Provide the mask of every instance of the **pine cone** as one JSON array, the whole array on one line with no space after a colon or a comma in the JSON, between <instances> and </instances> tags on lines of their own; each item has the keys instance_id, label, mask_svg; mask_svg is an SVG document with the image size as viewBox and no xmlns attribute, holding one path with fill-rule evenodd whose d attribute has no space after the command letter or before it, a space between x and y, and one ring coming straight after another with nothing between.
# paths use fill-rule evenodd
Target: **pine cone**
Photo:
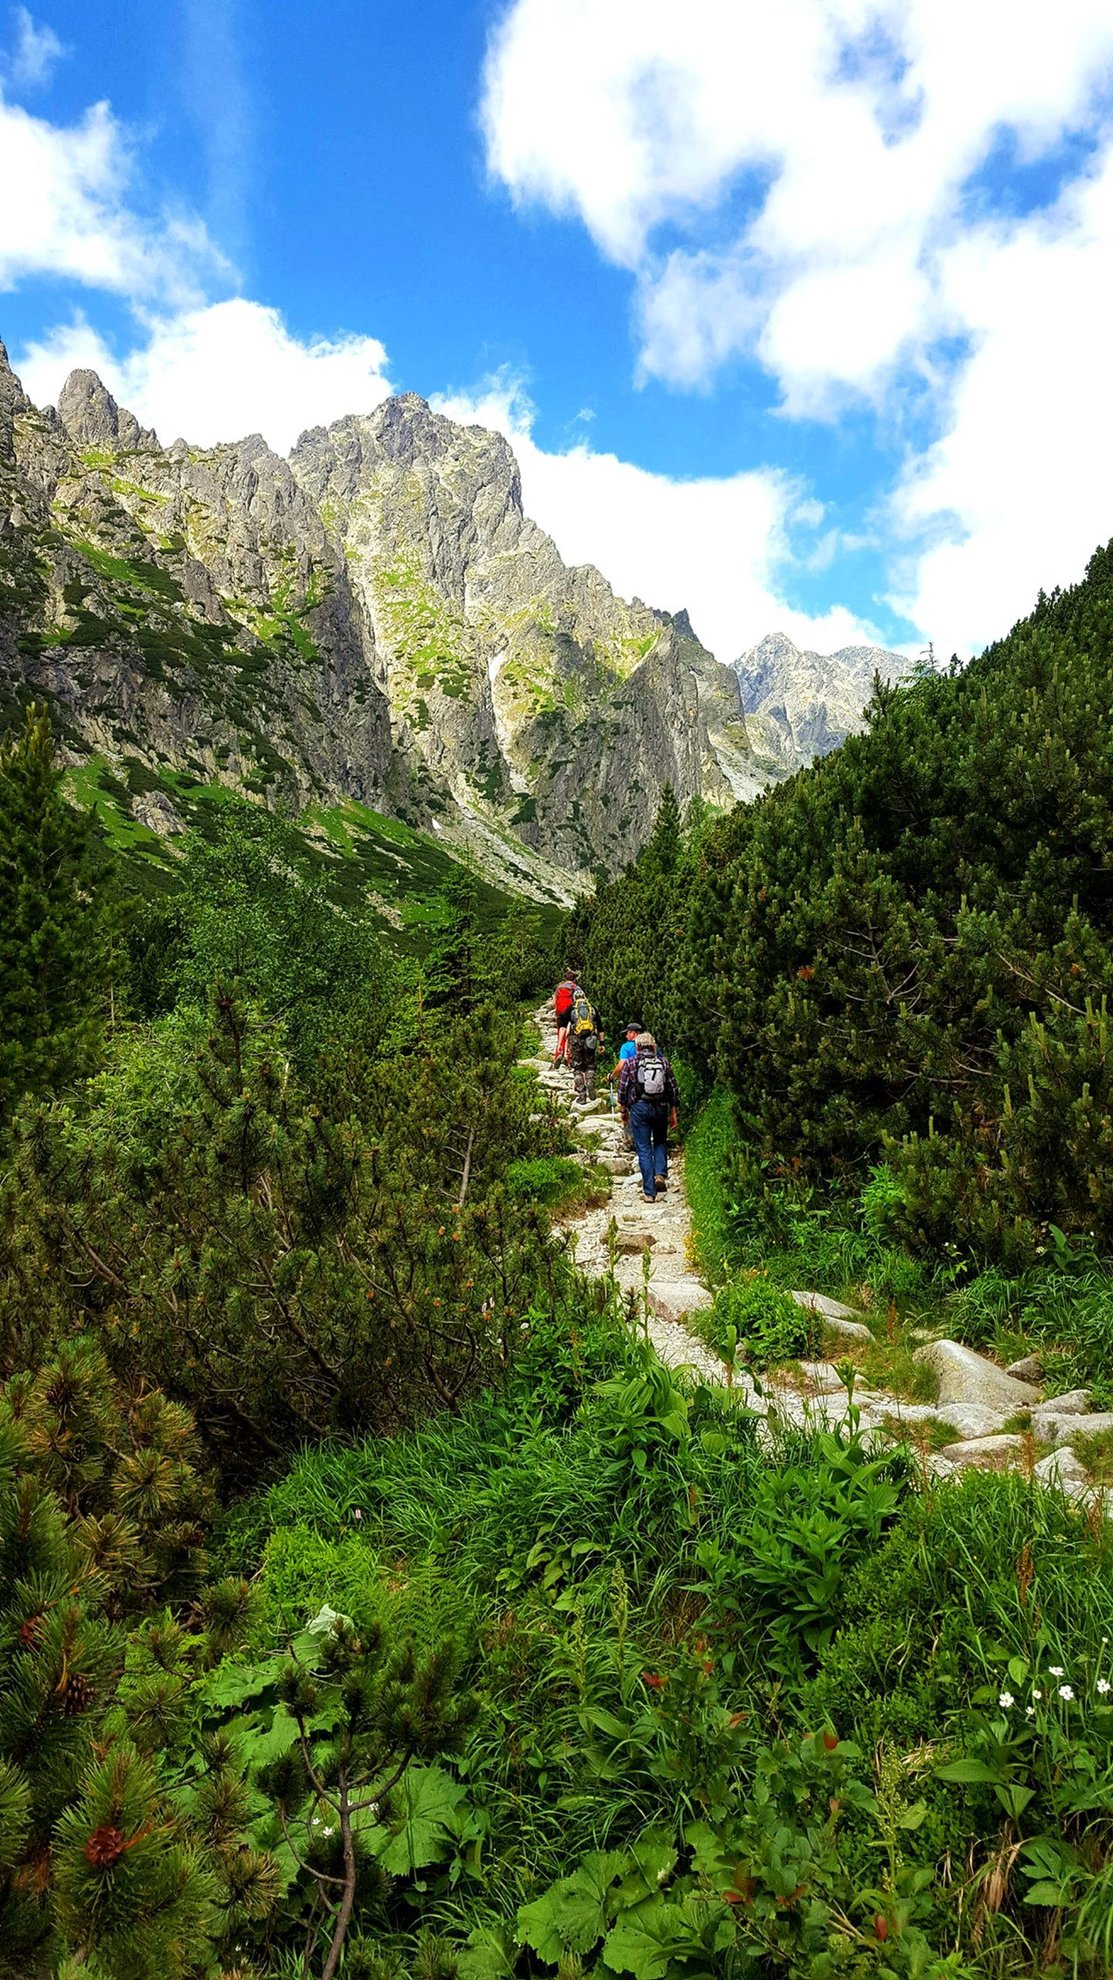
<instances>
[{"instance_id":1,"label":"pine cone","mask_svg":"<svg viewBox=\"0 0 1113 1980\"><path fill-rule=\"evenodd\" d=\"M95 1697L94 1686L87 1677L80 1673L73 1673L69 1677L61 1694L62 1709L66 1716L77 1716L89 1709Z\"/></svg>"},{"instance_id":2,"label":"pine cone","mask_svg":"<svg viewBox=\"0 0 1113 1980\"><path fill-rule=\"evenodd\" d=\"M42 1615L36 1614L27 1618L21 1625L18 1633L20 1644L25 1648L35 1648L42 1642L45 1626L45 1621Z\"/></svg>"},{"instance_id":3,"label":"pine cone","mask_svg":"<svg viewBox=\"0 0 1113 1980\"><path fill-rule=\"evenodd\" d=\"M105 1824L94 1830L89 1836L84 1846L84 1855L90 1865L97 1868L107 1868L113 1866L123 1854L127 1845L123 1832L114 1825Z\"/></svg>"}]
</instances>

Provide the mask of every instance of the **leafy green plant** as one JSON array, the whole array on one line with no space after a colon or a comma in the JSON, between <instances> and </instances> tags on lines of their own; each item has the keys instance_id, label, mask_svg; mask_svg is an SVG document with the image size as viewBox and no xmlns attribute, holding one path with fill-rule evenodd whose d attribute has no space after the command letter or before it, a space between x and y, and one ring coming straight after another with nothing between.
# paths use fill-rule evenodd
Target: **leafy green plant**
<instances>
[{"instance_id":1,"label":"leafy green plant","mask_svg":"<svg viewBox=\"0 0 1113 1980\"><path fill-rule=\"evenodd\" d=\"M761 1276L729 1283L719 1288L705 1323L709 1343L732 1358L737 1354L757 1368L795 1359L815 1357L822 1339L822 1321L815 1312L792 1299L791 1295Z\"/></svg>"}]
</instances>

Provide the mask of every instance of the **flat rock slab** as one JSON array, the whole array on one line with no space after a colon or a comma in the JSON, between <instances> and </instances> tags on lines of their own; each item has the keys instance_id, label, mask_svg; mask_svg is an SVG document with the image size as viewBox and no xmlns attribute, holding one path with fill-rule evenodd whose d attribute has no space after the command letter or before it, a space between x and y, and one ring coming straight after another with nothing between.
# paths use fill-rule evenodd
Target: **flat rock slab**
<instances>
[{"instance_id":1,"label":"flat rock slab","mask_svg":"<svg viewBox=\"0 0 1113 1980\"><path fill-rule=\"evenodd\" d=\"M937 1422L957 1431L964 1440L981 1438L998 1434L1010 1413L981 1404L915 1404L894 1400L888 1413L902 1424L913 1425L932 1422Z\"/></svg>"},{"instance_id":2,"label":"flat rock slab","mask_svg":"<svg viewBox=\"0 0 1113 1980\"><path fill-rule=\"evenodd\" d=\"M861 1321L861 1315L859 1311L827 1296L809 1290L793 1290L790 1295L798 1304L820 1315L829 1322L841 1320Z\"/></svg>"},{"instance_id":3,"label":"flat rock slab","mask_svg":"<svg viewBox=\"0 0 1113 1980\"><path fill-rule=\"evenodd\" d=\"M1040 1413L1046 1412L1059 1416L1071 1415L1078 1416L1093 1414L1090 1391L1079 1389L1048 1397L1038 1406Z\"/></svg>"},{"instance_id":4,"label":"flat rock slab","mask_svg":"<svg viewBox=\"0 0 1113 1980\"><path fill-rule=\"evenodd\" d=\"M854 1310L833 1299L810 1291L794 1290L790 1295L799 1305L815 1314L823 1320L826 1331L839 1338L868 1341L874 1339L870 1329L859 1319L854 1316Z\"/></svg>"},{"instance_id":5,"label":"flat rock slab","mask_svg":"<svg viewBox=\"0 0 1113 1980\"><path fill-rule=\"evenodd\" d=\"M799 1372L806 1389L811 1393L821 1395L831 1394L843 1389L844 1385L837 1368L833 1363L823 1360L800 1361Z\"/></svg>"},{"instance_id":6,"label":"flat rock slab","mask_svg":"<svg viewBox=\"0 0 1113 1980\"><path fill-rule=\"evenodd\" d=\"M999 1412L1004 1418L1039 1402L1039 1389L1008 1375L1002 1368L962 1344L948 1340L933 1340L915 1350L914 1358L933 1370L939 1381L939 1403L944 1404L979 1404Z\"/></svg>"},{"instance_id":7,"label":"flat rock slab","mask_svg":"<svg viewBox=\"0 0 1113 1980\"><path fill-rule=\"evenodd\" d=\"M1018 1433L977 1438L948 1445L944 1454L950 1465L954 1467L1001 1471L1011 1468L1022 1458L1027 1440Z\"/></svg>"},{"instance_id":8,"label":"flat rock slab","mask_svg":"<svg viewBox=\"0 0 1113 1980\"><path fill-rule=\"evenodd\" d=\"M1057 1445L1069 1442L1073 1437L1101 1434L1113 1431L1113 1412L1099 1412L1084 1414L1056 1413L1049 1405L1032 1412L1032 1424L1034 1432L1041 1440Z\"/></svg>"},{"instance_id":9,"label":"flat rock slab","mask_svg":"<svg viewBox=\"0 0 1113 1980\"><path fill-rule=\"evenodd\" d=\"M710 1307L713 1302L712 1295L706 1286L695 1277L681 1277L670 1280L655 1280L651 1282L648 1296L651 1309L662 1320L675 1322L682 1320L686 1314Z\"/></svg>"}]
</instances>

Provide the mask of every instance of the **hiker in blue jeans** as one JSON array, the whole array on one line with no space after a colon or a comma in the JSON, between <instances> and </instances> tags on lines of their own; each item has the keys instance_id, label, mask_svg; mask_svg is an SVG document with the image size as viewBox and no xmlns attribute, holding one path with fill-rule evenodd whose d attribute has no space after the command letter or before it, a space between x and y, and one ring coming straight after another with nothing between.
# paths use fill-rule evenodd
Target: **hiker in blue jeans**
<instances>
[{"instance_id":1,"label":"hiker in blue jeans","mask_svg":"<svg viewBox=\"0 0 1113 1980\"><path fill-rule=\"evenodd\" d=\"M644 1201L653 1202L667 1190L667 1135L677 1122L679 1095L676 1079L669 1061L658 1050L653 1035L644 1031L635 1038L636 1054L623 1065L619 1081L618 1098L623 1119L628 1125L638 1159L642 1180Z\"/></svg>"}]
</instances>

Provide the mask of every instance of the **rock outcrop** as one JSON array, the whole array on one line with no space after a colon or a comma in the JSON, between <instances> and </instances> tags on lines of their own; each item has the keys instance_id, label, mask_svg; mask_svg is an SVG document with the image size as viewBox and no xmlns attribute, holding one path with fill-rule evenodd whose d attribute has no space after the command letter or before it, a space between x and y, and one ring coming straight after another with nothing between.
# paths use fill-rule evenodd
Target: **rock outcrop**
<instances>
[{"instance_id":1,"label":"rock outcrop","mask_svg":"<svg viewBox=\"0 0 1113 1980\"><path fill-rule=\"evenodd\" d=\"M799 649L782 633L771 633L740 656L734 664L753 750L767 776L784 776L833 750L861 727L877 675L887 685L909 675L910 661L898 654L873 646L848 646L829 656Z\"/></svg>"},{"instance_id":2,"label":"rock outcrop","mask_svg":"<svg viewBox=\"0 0 1113 1980\"><path fill-rule=\"evenodd\" d=\"M722 805L761 788L734 675L699 644L686 617L618 599L596 569L565 566L553 541L524 514L517 462L500 435L448 421L411 394L304 435L287 462L256 436L206 449L162 444L86 370L69 377L56 410L37 411L25 397L0 345L0 698L47 698L71 760L95 755L140 798L157 830L175 817L173 773L276 797L295 810L355 799L464 844L494 878L551 896L599 869L618 870L647 837L667 783L683 804L697 796Z\"/></svg>"}]
</instances>

